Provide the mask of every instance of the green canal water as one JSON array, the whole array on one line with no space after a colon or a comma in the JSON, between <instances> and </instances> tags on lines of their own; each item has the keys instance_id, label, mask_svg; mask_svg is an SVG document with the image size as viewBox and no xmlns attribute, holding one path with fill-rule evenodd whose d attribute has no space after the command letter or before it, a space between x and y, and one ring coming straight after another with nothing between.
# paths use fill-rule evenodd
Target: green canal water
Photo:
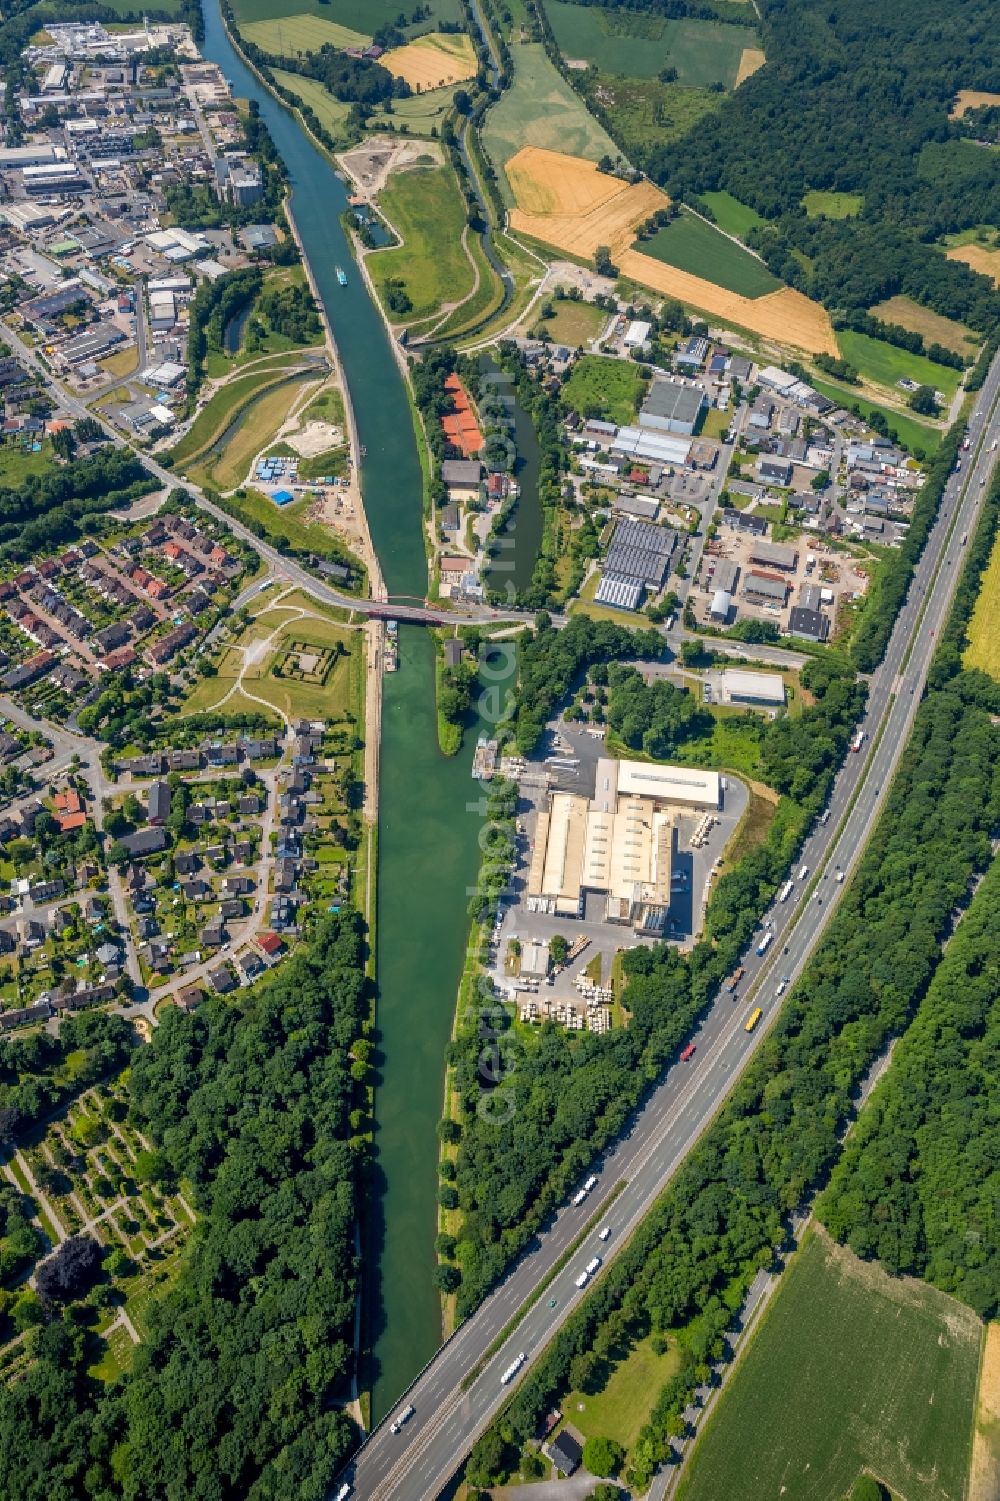
<instances>
[{"instance_id":1,"label":"green canal water","mask_svg":"<svg viewBox=\"0 0 1000 1501\"><path fill-rule=\"evenodd\" d=\"M419 627L401 630L401 670L385 678L381 767L377 937L379 1058L376 1099L378 1195L366 1244L374 1413L380 1417L434 1352L440 1337L438 1296L432 1284L436 1227L436 1125L442 1109L444 1061L467 933L466 892L476 876L480 819L465 810L477 790L469 775L476 730L471 732L462 755L449 761L437 749L431 637ZM428 580L421 528L421 474L406 393L381 319L368 296L339 222L346 205L346 187L291 116L261 86L230 45L216 4L206 4L204 54L219 65L238 96L255 99L290 175L293 214L339 349L363 446L362 487L372 535L390 595L425 595ZM349 273L346 289L336 282L337 264Z\"/></svg>"}]
</instances>

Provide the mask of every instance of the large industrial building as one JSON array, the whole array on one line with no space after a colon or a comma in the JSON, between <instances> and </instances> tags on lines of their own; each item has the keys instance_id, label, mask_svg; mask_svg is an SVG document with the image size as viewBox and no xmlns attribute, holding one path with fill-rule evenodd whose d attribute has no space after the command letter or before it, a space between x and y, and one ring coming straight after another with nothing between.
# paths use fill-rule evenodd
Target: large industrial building
<instances>
[{"instance_id":1,"label":"large industrial building","mask_svg":"<svg viewBox=\"0 0 1000 1501\"><path fill-rule=\"evenodd\" d=\"M591 801L579 794L561 791L551 794L548 809L539 815L527 884L527 895L546 904L550 912L567 917L581 916L587 891L605 896L607 921L630 926L638 933L659 936L666 930L670 907L673 871L677 847L677 815L682 812L718 809L721 783L717 773L698 769L603 758L597 764L595 796Z\"/></svg>"},{"instance_id":2,"label":"large industrial building","mask_svg":"<svg viewBox=\"0 0 1000 1501\"><path fill-rule=\"evenodd\" d=\"M775 709L785 706L785 686L781 674L739 669L725 669L719 674L720 700L724 705L742 705Z\"/></svg>"},{"instance_id":3,"label":"large industrial building","mask_svg":"<svg viewBox=\"0 0 1000 1501\"><path fill-rule=\"evenodd\" d=\"M699 387L683 385L664 380L655 380L651 386L639 414L640 427L666 433L690 435L694 433L702 410L707 405L704 393Z\"/></svg>"}]
</instances>

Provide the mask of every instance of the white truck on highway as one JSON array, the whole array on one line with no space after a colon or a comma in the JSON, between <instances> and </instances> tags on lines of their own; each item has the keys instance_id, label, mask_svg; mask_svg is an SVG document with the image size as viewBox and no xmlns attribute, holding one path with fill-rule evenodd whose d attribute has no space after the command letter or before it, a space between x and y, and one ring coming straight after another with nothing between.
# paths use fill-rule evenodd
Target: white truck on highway
<instances>
[{"instance_id":1,"label":"white truck on highway","mask_svg":"<svg viewBox=\"0 0 1000 1501\"><path fill-rule=\"evenodd\" d=\"M799 869L797 879L801 881L805 880L809 873L809 868L807 864L803 864Z\"/></svg>"},{"instance_id":2,"label":"white truck on highway","mask_svg":"<svg viewBox=\"0 0 1000 1501\"><path fill-rule=\"evenodd\" d=\"M574 1207L580 1206L596 1185L598 1180L596 1175L590 1175L585 1181L582 1187L573 1197L571 1202Z\"/></svg>"},{"instance_id":3,"label":"white truck on highway","mask_svg":"<svg viewBox=\"0 0 1000 1501\"><path fill-rule=\"evenodd\" d=\"M526 1353L520 1352L512 1363L506 1368L501 1377L501 1385L508 1385L512 1379L526 1362Z\"/></svg>"},{"instance_id":4,"label":"white truck on highway","mask_svg":"<svg viewBox=\"0 0 1000 1501\"><path fill-rule=\"evenodd\" d=\"M787 880L782 887L779 893L778 900L782 903L787 901L793 889L793 881Z\"/></svg>"}]
</instances>

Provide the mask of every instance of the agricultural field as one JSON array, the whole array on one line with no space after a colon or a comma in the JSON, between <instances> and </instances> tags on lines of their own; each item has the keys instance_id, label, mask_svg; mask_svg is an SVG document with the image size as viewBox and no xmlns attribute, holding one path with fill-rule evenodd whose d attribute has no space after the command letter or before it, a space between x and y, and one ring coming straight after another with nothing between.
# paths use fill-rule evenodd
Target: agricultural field
<instances>
[{"instance_id":1,"label":"agricultural field","mask_svg":"<svg viewBox=\"0 0 1000 1501\"><path fill-rule=\"evenodd\" d=\"M582 415L593 415L620 425L626 425L633 421L647 384L637 366L625 361L597 356L584 356L577 362L562 389L562 395L566 403Z\"/></svg>"},{"instance_id":2,"label":"agricultural field","mask_svg":"<svg viewBox=\"0 0 1000 1501\"><path fill-rule=\"evenodd\" d=\"M922 335L928 344L936 342L958 353L971 354L981 341L980 336L961 323L943 316L900 294L872 307L868 311L875 317Z\"/></svg>"},{"instance_id":3,"label":"agricultural field","mask_svg":"<svg viewBox=\"0 0 1000 1501\"><path fill-rule=\"evenodd\" d=\"M1000 94L973 90L960 90L957 95L949 117L953 119L960 119L967 113L973 110L984 107L1000 107Z\"/></svg>"},{"instance_id":4,"label":"agricultural field","mask_svg":"<svg viewBox=\"0 0 1000 1501\"><path fill-rule=\"evenodd\" d=\"M500 189L509 207L516 201L504 169L509 160L527 146L539 147L596 162L606 155L618 160L620 154L614 143L552 64L540 43L512 44L515 81L486 115L482 135L484 148L497 170Z\"/></svg>"},{"instance_id":5,"label":"agricultural field","mask_svg":"<svg viewBox=\"0 0 1000 1501\"><path fill-rule=\"evenodd\" d=\"M864 208L864 198L862 194L821 190L810 190L801 201L809 218L842 219L856 217Z\"/></svg>"},{"instance_id":6,"label":"agricultural field","mask_svg":"<svg viewBox=\"0 0 1000 1501\"><path fill-rule=\"evenodd\" d=\"M947 258L965 263L973 270L992 279L995 285L1000 286L1000 248L988 248L978 243L966 243L954 246L946 251Z\"/></svg>"},{"instance_id":7,"label":"agricultural field","mask_svg":"<svg viewBox=\"0 0 1000 1501\"><path fill-rule=\"evenodd\" d=\"M392 320L412 323L469 294L475 281L472 264L461 240L466 224L466 209L451 165L415 166L393 174L377 201L390 226L397 231L402 244L367 255L366 266L381 296L390 278L402 282L413 307L402 316L385 306Z\"/></svg>"},{"instance_id":8,"label":"agricultural field","mask_svg":"<svg viewBox=\"0 0 1000 1501\"><path fill-rule=\"evenodd\" d=\"M994 544L989 563L984 574L967 633L969 644L963 655L964 667L981 670L1000 682L1000 630L996 627L1000 617L1000 537Z\"/></svg>"},{"instance_id":9,"label":"agricultural field","mask_svg":"<svg viewBox=\"0 0 1000 1501\"><path fill-rule=\"evenodd\" d=\"M963 1501L969 1462L982 1327L970 1309L923 1283L887 1276L875 1265L859 1261L820 1232L808 1235L698 1442L679 1494L683 1501L711 1501L738 1496L743 1501L841 1501L862 1471L869 1471L904 1501Z\"/></svg>"},{"instance_id":10,"label":"agricultural field","mask_svg":"<svg viewBox=\"0 0 1000 1501\"><path fill-rule=\"evenodd\" d=\"M760 261L705 221L690 213L682 212L677 218L635 248L645 255L712 282L742 297L754 299L779 290L783 284Z\"/></svg>"},{"instance_id":11,"label":"agricultural field","mask_svg":"<svg viewBox=\"0 0 1000 1501\"><path fill-rule=\"evenodd\" d=\"M961 372L949 366L940 365L926 358L867 335L849 330L839 330L837 336L843 358L856 369L862 378L898 392L900 378L907 378L919 384L928 384L951 398L960 382Z\"/></svg>"},{"instance_id":12,"label":"agricultural field","mask_svg":"<svg viewBox=\"0 0 1000 1501\"><path fill-rule=\"evenodd\" d=\"M910 452L915 453L919 450L928 455L934 452L940 444L942 434L940 429L924 423L912 415L906 414L883 404L873 402L859 395L856 389L836 382L813 371L809 374L810 384L822 394L847 409L857 406L864 417L878 412L895 432L898 442Z\"/></svg>"},{"instance_id":13,"label":"agricultural field","mask_svg":"<svg viewBox=\"0 0 1000 1501\"><path fill-rule=\"evenodd\" d=\"M474 77L477 71L477 61L471 38L466 34L428 33L400 48L389 49L379 61L395 77L404 79L415 92L424 92L459 83Z\"/></svg>"},{"instance_id":14,"label":"agricultural field","mask_svg":"<svg viewBox=\"0 0 1000 1501\"><path fill-rule=\"evenodd\" d=\"M313 111L322 126L336 142L340 137L351 107L348 103L336 99L319 81L274 68L274 75L277 82Z\"/></svg>"},{"instance_id":15,"label":"agricultural field","mask_svg":"<svg viewBox=\"0 0 1000 1501\"><path fill-rule=\"evenodd\" d=\"M533 337L547 336L554 342L575 348L597 337L608 322L608 313L590 303L568 299L551 300L552 312L551 316L540 315L532 330Z\"/></svg>"},{"instance_id":16,"label":"agricultural field","mask_svg":"<svg viewBox=\"0 0 1000 1501\"><path fill-rule=\"evenodd\" d=\"M399 0L234 0L235 19L241 30L244 24L289 17L315 16L364 36L369 40L376 30L395 23L400 14ZM461 0L428 0L424 7L427 13L423 20L404 27L410 36L438 29L441 22L462 23Z\"/></svg>"},{"instance_id":17,"label":"agricultural field","mask_svg":"<svg viewBox=\"0 0 1000 1501\"><path fill-rule=\"evenodd\" d=\"M720 229L725 233L744 239L750 229L764 222L760 215L752 208L744 204L728 192L720 190L702 193L700 201L710 209Z\"/></svg>"},{"instance_id":18,"label":"agricultural field","mask_svg":"<svg viewBox=\"0 0 1000 1501\"><path fill-rule=\"evenodd\" d=\"M507 176L515 194L516 206L509 217L512 227L581 259L592 259L599 244L609 246L613 257L631 242L635 228L669 200L650 182L627 184L621 179L599 171L593 162L529 145L507 163Z\"/></svg>"},{"instance_id":19,"label":"agricultural field","mask_svg":"<svg viewBox=\"0 0 1000 1501\"><path fill-rule=\"evenodd\" d=\"M326 44L338 49L369 46L371 36L318 15L306 13L242 24L240 30L247 40L271 55L279 57L292 57L297 54L318 51Z\"/></svg>"},{"instance_id":20,"label":"agricultural field","mask_svg":"<svg viewBox=\"0 0 1000 1501\"><path fill-rule=\"evenodd\" d=\"M558 45L566 59L584 61L611 75L654 78L665 68L675 68L681 85L706 88L719 83L730 89L735 86L744 49L754 35L748 28L703 20L668 20L655 15L579 5L559 0L545 0L545 9Z\"/></svg>"}]
</instances>

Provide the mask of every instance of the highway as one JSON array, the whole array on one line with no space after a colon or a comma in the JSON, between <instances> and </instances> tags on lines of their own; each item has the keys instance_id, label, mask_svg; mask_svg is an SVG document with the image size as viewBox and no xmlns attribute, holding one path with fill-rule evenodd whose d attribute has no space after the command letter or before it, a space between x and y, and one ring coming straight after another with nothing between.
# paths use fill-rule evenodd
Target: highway
<instances>
[{"instance_id":1,"label":"highway","mask_svg":"<svg viewBox=\"0 0 1000 1501\"><path fill-rule=\"evenodd\" d=\"M400 1399L395 1412L410 1403L415 1411L398 1435L391 1434L388 1418L375 1429L332 1489L348 1483L351 1495L369 1501L421 1501L436 1497L462 1463L465 1454L584 1295L573 1282L588 1259L598 1253L607 1263L626 1242L718 1111L779 1011L775 991L780 977L797 980L826 927L844 887L834 879L838 868L848 876L861 856L905 746L964 557L962 538L973 531L1000 440L1000 355L992 365L970 422L971 450L962 456L962 471L951 478L882 664L871 677L862 751L847 756L830 801L828 820L816 824L798 859L810 872L785 905L776 902L764 919L775 935L762 959L751 949L737 1003L720 991L694 1036L694 1060L670 1068L635 1118L629 1135L592 1167L598 1183L581 1207L564 1206L476 1313L459 1328ZM554 1273L557 1264L591 1221L591 1231L565 1267ZM743 1028L752 1003L763 1006L763 1020L752 1034ZM511 1384L501 1385L501 1375L522 1352L526 1359ZM516 1328L490 1356L486 1355L519 1310L525 1310ZM601 1243L596 1232L606 1222L611 1238Z\"/></svg>"}]
</instances>

